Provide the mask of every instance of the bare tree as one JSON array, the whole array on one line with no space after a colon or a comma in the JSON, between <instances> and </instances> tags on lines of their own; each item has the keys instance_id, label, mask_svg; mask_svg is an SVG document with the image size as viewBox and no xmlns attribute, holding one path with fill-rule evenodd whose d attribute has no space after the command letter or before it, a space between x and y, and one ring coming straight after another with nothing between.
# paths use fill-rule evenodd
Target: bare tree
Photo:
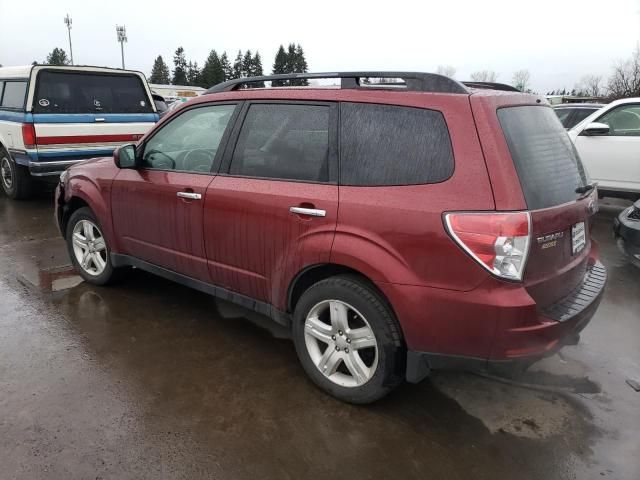
<instances>
[{"instance_id":1,"label":"bare tree","mask_svg":"<svg viewBox=\"0 0 640 480\"><path fill-rule=\"evenodd\" d=\"M437 68L436 73L452 78L454 78L456 73L456 68L452 66L448 65L439 65Z\"/></svg>"},{"instance_id":2,"label":"bare tree","mask_svg":"<svg viewBox=\"0 0 640 480\"><path fill-rule=\"evenodd\" d=\"M496 82L498 76L496 72L489 70L482 70L471 73L471 81L482 82Z\"/></svg>"},{"instance_id":3,"label":"bare tree","mask_svg":"<svg viewBox=\"0 0 640 480\"><path fill-rule=\"evenodd\" d=\"M530 72L525 69L517 71L513 73L512 83L514 87L523 92L526 92L530 79Z\"/></svg>"},{"instance_id":4,"label":"bare tree","mask_svg":"<svg viewBox=\"0 0 640 480\"><path fill-rule=\"evenodd\" d=\"M583 76L580 82L580 90L589 96L598 97L602 96L603 92L602 84L603 76L595 75L587 75Z\"/></svg>"},{"instance_id":5,"label":"bare tree","mask_svg":"<svg viewBox=\"0 0 640 480\"><path fill-rule=\"evenodd\" d=\"M614 71L608 82L608 87L609 95L615 99L619 98L640 96L640 47L636 47L630 59L620 62L614 67Z\"/></svg>"}]
</instances>

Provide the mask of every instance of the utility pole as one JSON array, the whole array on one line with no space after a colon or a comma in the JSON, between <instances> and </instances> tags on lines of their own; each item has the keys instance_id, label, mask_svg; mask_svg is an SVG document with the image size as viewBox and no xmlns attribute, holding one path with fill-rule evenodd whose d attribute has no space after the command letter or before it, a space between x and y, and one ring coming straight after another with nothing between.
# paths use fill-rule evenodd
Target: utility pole
<instances>
[{"instance_id":1,"label":"utility pole","mask_svg":"<svg viewBox=\"0 0 640 480\"><path fill-rule=\"evenodd\" d=\"M122 66L123 70L125 68L124 55L124 50L123 46L125 42L127 42L126 26L120 26L116 25L117 39L121 46L121 54Z\"/></svg>"},{"instance_id":2,"label":"utility pole","mask_svg":"<svg viewBox=\"0 0 640 480\"><path fill-rule=\"evenodd\" d=\"M68 13L64 19L64 22L66 25L68 29L69 46L71 63L72 65L74 64L73 59L72 43L71 38L71 33L70 33L72 25L72 20Z\"/></svg>"}]
</instances>

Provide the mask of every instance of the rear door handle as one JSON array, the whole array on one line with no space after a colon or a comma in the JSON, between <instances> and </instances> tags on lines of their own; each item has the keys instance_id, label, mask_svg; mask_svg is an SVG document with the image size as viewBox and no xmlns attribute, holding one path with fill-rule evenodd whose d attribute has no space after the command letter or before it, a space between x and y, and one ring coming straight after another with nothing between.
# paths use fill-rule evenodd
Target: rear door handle
<instances>
[{"instance_id":1,"label":"rear door handle","mask_svg":"<svg viewBox=\"0 0 640 480\"><path fill-rule=\"evenodd\" d=\"M184 198L194 200L200 200L202 197L202 195L198 193L181 191L177 192L177 196L181 198Z\"/></svg>"},{"instance_id":2,"label":"rear door handle","mask_svg":"<svg viewBox=\"0 0 640 480\"><path fill-rule=\"evenodd\" d=\"M317 209L300 207L292 207L288 210L292 213L317 217L326 217L326 210Z\"/></svg>"}]
</instances>

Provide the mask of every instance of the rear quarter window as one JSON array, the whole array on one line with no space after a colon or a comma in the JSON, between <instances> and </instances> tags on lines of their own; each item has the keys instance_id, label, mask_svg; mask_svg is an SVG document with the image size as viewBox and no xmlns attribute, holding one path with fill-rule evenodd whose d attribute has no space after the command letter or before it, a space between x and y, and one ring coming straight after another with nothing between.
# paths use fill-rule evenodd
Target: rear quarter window
<instances>
[{"instance_id":1,"label":"rear quarter window","mask_svg":"<svg viewBox=\"0 0 640 480\"><path fill-rule=\"evenodd\" d=\"M552 108L544 106L515 106L498 109L497 115L519 178L528 208L533 210L546 208L573 201L580 195L576 193L576 188L588 184L588 178L577 151Z\"/></svg>"},{"instance_id":2,"label":"rear quarter window","mask_svg":"<svg viewBox=\"0 0 640 480\"><path fill-rule=\"evenodd\" d=\"M24 108L25 99L27 88L27 81L6 81L4 87L1 106L5 108L20 109Z\"/></svg>"},{"instance_id":3,"label":"rear quarter window","mask_svg":"<svg viewBox=\"0 0 640 480\"><path fill-rule=\"evenodd\" d=\"M367 186L410 185L436 183L446 180L452 175L454 168L454 160L450 137L442 112L416 108L385 105L354 103L342 103L340 122L340 183L344 185Z\"/></svg>"},{"instance_id":4,"label":"rear quarter window","mask_svg":"<svg viewBox=\"0 0 640 480\"><path fill-rule=\"evenodd\" d=\"M34 113L152 113L153 109L142 80L136 75L126 75L43 70L38 74L33 107Z\"/></svg>"}]
</instances>

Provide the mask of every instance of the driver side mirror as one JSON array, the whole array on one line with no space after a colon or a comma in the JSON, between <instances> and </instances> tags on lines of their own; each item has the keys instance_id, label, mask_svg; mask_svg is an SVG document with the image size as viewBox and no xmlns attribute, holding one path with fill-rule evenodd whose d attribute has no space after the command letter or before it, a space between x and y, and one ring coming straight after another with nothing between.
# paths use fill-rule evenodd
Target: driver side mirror
<instances>
[{"instance_id":1,"label":"driver side mirror","mask_svg":"<svg viewBox=\"0 0 640 480\"><path fill-rule=\"evenodd\" d=\"M590 123L583 129L582 134L588 136L599 136L608 135L610 131L609 125L602 123L596 122L592 122L594 123Z\"/></svg>"},{"instance_id":2,"label":"driver side mirror","mask_svg":"<svg viewBox=\"0 0 640 480\"><path fill-rule=\"evenodd\" d=\"M134 169L137 167L136 156L136 144L127 144L123 145L115 150L113 155L115 164L118 168L125 169Z\"/></svg>"}]
</instances>

